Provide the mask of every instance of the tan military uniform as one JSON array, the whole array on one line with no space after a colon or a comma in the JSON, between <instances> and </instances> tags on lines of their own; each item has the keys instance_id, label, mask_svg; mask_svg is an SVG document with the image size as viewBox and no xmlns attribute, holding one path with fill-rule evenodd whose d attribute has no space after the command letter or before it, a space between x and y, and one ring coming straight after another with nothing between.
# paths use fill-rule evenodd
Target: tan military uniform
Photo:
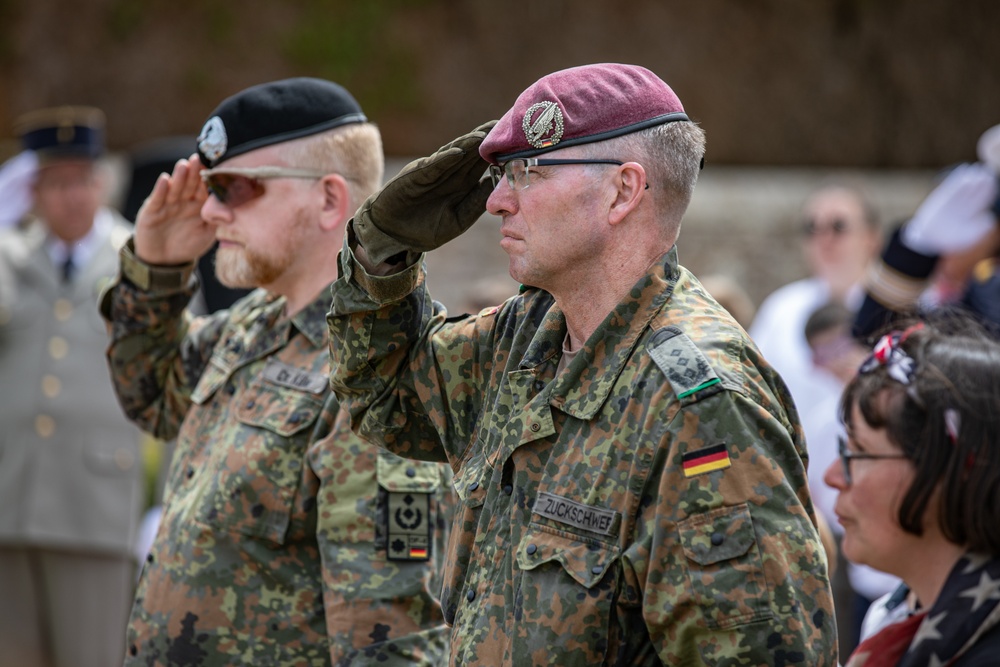
<instances>
[{"instance_id":1,"label":"tan military uniform","mask_svg":"<svg viewBox=\"0 0 1000 667\"><path fill-rule=\"evenodd\" d=\"M0 549L0 644L6 659L19 654L27 665L40 645L51 640L59 664L90 665L86 657L96 652L97 665L119 661L135 567L131 555L143 499L138 430L127 421L114 394L106 368L107 330L94 308L99 290L116 273L118 249L132 228L116 214L104 209L98 216L114 217L111 225L95 226L97 249L71 282L65 284L45 249L45 232L39 223L0 236ZM47 627L39 631L38 618L47 618Z\"/></svg>"}]
</instances>

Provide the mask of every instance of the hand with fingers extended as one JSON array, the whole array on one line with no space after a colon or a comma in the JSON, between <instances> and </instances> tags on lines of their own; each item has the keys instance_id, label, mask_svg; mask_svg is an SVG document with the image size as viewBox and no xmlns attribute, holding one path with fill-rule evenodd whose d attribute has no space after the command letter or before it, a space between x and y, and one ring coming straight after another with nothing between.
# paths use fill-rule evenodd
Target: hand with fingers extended
<instances>
[{"instance_id":1,"label":"hand with fingers extended","mask_svg":"<svg viewBox=\"0 0 1000 667\"><path fill-rule=\"evenodd\" d=\"M996 227L997 219L991 208L997 196L998 188L997 177L989 167L981 163L961 164L949 172L923 202L903 229L902 239L908 248L929 255L951 254L967 251L981 242Z\"/></svg>"},{"instance_id":2,"label":"hand with fingers extended","mask_svg":"<svg viewBox=\"0 0 1000 667\"><path fill-rule=\"evenodd\" d=\"M493 188L489 177L485 173L489 165L478 153L479 146L497 121L490 121L446 144L431 155L408 164L379 191L367 199L358 210L353 221L354 231L370 262L376 265L403 251L425 252L437 248L466 231L485 211L486 202Z\"/></svg>"},{"instance_id":3,"label":"hand with fingers extended","mask_svg":"<svg viewBox=\"0 0 1000 667\"><path fill-rule=\"evenodd\" d=\"M175 164L172 174L161 174L137 214L135 226L135 253L140 260L151 265L179 265L195 261L210 249L215 239L215 227L205 222L201 215L201 209L208 196L208 192L200 177L202 165L196 154L187 159L181 159Z\"/></svg>"}]
</instances>

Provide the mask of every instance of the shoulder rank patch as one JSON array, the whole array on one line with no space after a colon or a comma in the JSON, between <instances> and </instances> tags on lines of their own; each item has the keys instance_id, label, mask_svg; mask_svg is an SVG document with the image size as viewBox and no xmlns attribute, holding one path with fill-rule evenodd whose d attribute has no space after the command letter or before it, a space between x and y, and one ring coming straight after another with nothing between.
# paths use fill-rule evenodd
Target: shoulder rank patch
<instances>
[{"instance_id":1,"label":"shoulder rank patch","mask_svg":"<svg viewBox=\"0 0 1000 667\"><path fill-rule=\"evenodd\" d=\"M387 556L389 560L417 561L430 559L431 513L430 493L409 492L390 492L388 494L387 531Z\"/></svg>"},{"instance_id":2,"label":"shoulder rank patch","mask_svg":"<svg viewBox=\"0 0 1000 667\"><path fill-rule=\"evenodd\" d=\"M550 519L554 521L588 531L612 536L617 535L621 517L617 511L588 505L566 498L545 492L540 492L535 501L532 512Z\"/></svg>"},{"instance_id":3,"label":"shoulder rank patch","mask_svg":"<svg viewBox=\"0 0 1000 667\"><path fill-rule=\"evenodd\" d=\"M682 458L682 466L685 477L690 477L713 471L727 468L731 466L731 461L725 443L716 445L686 453Z\"/></svg>"},{"instance_id":4,"label":"shoulder rank patch","mask_svg":"<svg viewBox=\"0 0 1000 667\"><path fill-rule=\"evenodd\" d=\"M653 333L647 345L650 356L663 372L678 398L683 399L711 386L720 384L720 380L706 358L689 337L676 327L668 326Z\"/></svg>"}]
</instances>

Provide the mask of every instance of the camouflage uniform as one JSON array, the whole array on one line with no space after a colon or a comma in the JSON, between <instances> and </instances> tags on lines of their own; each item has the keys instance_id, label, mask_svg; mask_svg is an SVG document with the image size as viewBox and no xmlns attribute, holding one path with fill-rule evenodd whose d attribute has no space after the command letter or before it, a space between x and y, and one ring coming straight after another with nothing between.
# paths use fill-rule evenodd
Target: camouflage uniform
<instances>
[{"instance_id":1,"label":"camouflage uniform","mask_svg":"<svg viewBox=\"0 0 1000 667\"><path fill-rule=\"evenodd\" d=\"M351 432L327 383L326 293L289 320L282 317L284 301L258 289L228 310L195 320L184 311L194 287L143 291L121 277L103 300L104 314L114 324L109 358L119 397L129 417L160 438L178 438L165 492L163 520L143 571L128 629L125 665L441 665L447 654L447 632L435 594L440 590L436 566L444 545L451 472L442 466L405 461L362 441Z\"/></svg>"},{"instance_id":2,"label":"camouflage uniform","mask_svg":"<svg viewBox=\"0 0 1000 667\"><path fill-rule=\"evenodd\" d=\"M816 532L805 469L806 452L797 415L784 385L742 331L669 251L643 277L560 374L556 374L566 330L565 318L549 293L533 289L476 316L450 321L428 295L419 263L391 277L371 278L345 249L329 319L332 338L333 385L359 432L406 457L450 461L461 502L449 545L442 598L446 620L453 625L451 663L458 665L837 665L836 634L825 556Z\"/></svg>"}]
</instances>

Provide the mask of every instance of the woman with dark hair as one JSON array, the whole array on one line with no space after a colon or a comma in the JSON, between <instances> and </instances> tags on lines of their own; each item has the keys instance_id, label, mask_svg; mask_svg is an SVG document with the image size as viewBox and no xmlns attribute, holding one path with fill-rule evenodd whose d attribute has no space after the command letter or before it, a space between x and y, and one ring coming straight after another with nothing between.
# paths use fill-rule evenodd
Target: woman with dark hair
<instances>
[{"instance_id":1,"label":"woman with dark hair","mask_svg":"<svg viewBox=\"0 0 1000 667\"><path fill-rule=\"evenodd\" d=\"M883 336L844 391L840 410L848 436L840 444L840 460L830 465L823 480L839 492L835 510L844 531L842 550L849 559L901 577L915 593L919 605L907 619L886 627L860 644L847 662L848 667L959 665L963 667L998 664L1000 657L1000 377L1000 344L969 320L952 318L918 323Z\"/></svg>"}]
</instances>

